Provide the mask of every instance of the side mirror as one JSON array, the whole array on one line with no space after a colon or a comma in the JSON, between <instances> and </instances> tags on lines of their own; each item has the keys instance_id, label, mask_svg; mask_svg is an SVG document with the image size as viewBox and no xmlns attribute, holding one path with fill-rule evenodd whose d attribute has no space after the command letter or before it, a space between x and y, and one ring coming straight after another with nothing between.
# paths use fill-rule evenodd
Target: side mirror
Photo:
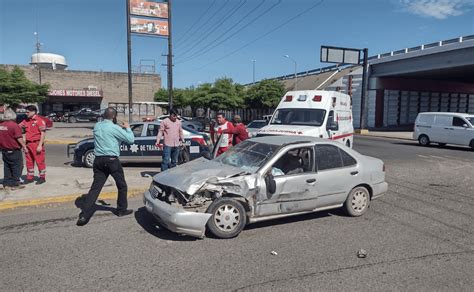
<instances>
[{"instance_id":1,"label":"side mirror","mask_svg":"<svg viewBox=\"0 0 474 292\"><path fill-rule=\"evenodd\" d=\"M268 195L269 194L274 194L276 191L276 183L272 174L269 172L265 177L265 182Z\"/></svg>"},{"instance_id":2,"label":"side mirror","mask_svg":"<svg viewBox=\"0 0 474 292\"><path fill-rule=\"evenodd\" d=\"M469 128L469 126L467 124L463 124L463 128Z\"/></svg>"}]
</instances>

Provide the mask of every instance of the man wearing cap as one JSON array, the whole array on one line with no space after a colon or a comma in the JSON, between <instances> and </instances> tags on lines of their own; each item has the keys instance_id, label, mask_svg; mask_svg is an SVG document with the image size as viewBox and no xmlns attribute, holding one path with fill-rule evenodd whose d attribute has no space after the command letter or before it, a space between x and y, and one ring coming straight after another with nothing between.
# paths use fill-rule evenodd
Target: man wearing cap
<instances>
[{"instance_id":1,"label":"man wearing cap","mask_svg":"<svg viewBox=\"0 0 474 292\"><path fill-rule=\"evenodd\" d=\"M27 149L22 136L21 128L15 123L16 115L12 109L6 109L3 114L0 114L0 149L2 153L2 158L4 166L4 176L3 185L5 190L13 190L24 187L20 185L20 179L23 168L23 159L21 149L26 153Z\"/></svg>"},{"instance_id":2,"label":"man wearing cap","mask_svg":"<svg viewBox=\"0 0 474 292\"><path fill-rule=\"evenodd\" d=\"M26 143L28 151L25 155L27 172L25 183L29 183L33 182L34 176L34 166L36 162L39 173L39 179L36 184L42 184L46 182L45 178L46 176L45 151L44 145L45 137L46 125L43 119L37 115L37 107L33 105L26 106L27 119L23 120L19 125L24 130Z\"/></svg>"},{"instance_id":3,"label":"man wearing cap","mask_svg":"<svg viewBox=\"0 0 474 292\"><path fill-rule=\"evenodd\" d=\"M223 133L228 133L233 134L233 144L234 146L249 138L248 131L246 127L242 122L241 117L238 115L234 115L233 122L233 128L223 130Z\"/></svg>"}]
</instances>

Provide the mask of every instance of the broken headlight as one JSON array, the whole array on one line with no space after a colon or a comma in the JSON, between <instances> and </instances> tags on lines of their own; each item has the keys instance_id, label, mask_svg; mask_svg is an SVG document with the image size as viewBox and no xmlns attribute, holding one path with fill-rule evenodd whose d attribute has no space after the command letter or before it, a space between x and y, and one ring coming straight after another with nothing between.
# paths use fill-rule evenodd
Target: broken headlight
<instances>
[{"instance_id":1,"label":"broken headlight","mask_svg":"<svg viewBox=\"0 0 474 292\"><path fill-rule=\"evenodd\" d=\"M158 197L163 191L155 182L152 182L150 185L149 191L152 198L157 199Z\"/></svg>"}]
</instances>

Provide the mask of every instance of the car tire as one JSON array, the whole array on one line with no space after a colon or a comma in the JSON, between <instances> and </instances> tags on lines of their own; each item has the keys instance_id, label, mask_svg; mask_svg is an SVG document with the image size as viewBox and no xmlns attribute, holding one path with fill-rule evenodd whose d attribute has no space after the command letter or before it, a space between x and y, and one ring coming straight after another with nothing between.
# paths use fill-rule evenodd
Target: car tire
<instances>
[{"instance_id":1,"label":"car tire","mask_svg":"<svg viewBox=\"0 0 474 292\"><path fill-rule=\"evenodd\" d=\"M88 168L92 168L95 158L94 149L89 149L91 150L86 151L83 157L83 165Z\"/></svg>"},{"instance_id":2,"label":"car tire","mask_svg":"<svg viewBox=\"0 0 474 292\"><path fill-rule=\"evenodd\" d=\"M423 134L424 135L420 135L418 139L420 145L425 146L431 145L430 144L430 140L428 136Z\"/></svg>"},{"instance_id":3,"label":"car tire","mask_svg":"<svg viewBox=\"0 0 474 292\"><path fill-rule=\"evenodd\" d=\"M183 149L181 149L179 155L178 160L178 164L182 164L186 163L190 161L190 155L187 149L185 148Z\"/></svg>"},{"instance_id":4,"label":"car tire","mask_svg":"<svg viewBox=\"0 0 474 292\"><path fill-rule=\"evenodd\" d=\"M344 204L344 209L347 214L352 217L356 217L361 216L368 210L370 203L370 194L366 187L358 186L351 190Z\"/></svg>"},{"instance_id":5,"label":"car tire","mask_svg":"<svg viewBox=\"0 0 474 292\"><path fill-rule=\"evenodd\" d=\"M72 116L68 118L68 122L71 123L76 123L77 121L76 117Z\"/></svg>"},{"instance_id":6,"label":"car tire","mask_svg":"<svg viewBox=\"0 0 474 292\"><path fill-rule=\"evenodd\" d=\"M208 221L207 226L209 232L218 238L225 239L236 237L241 232L245 226L247 221L245 209L241 203L231 198L219 198L212 203L208 208L206 212L212 214L212 215Z\"/></svg>"}]
</instances>

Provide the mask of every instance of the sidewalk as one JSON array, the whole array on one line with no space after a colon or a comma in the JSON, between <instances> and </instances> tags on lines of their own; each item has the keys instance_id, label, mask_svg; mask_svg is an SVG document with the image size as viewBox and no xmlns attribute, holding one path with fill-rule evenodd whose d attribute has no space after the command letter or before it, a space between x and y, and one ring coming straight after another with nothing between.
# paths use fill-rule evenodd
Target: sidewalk
<instances>
[{"instance_id":1,"label":"sidewalk","mask_svg":"<svg viewBox=\"0 0 474 292\"><path fill-rule=\"evenodd\" d=\"M13 191L6 191L0 185L0 198L5 197L0 203L0 211L13 208L39 205L53 203L73 202L79 196L88 192L90 186L93 180L93 174L92 169L67 166L65 167L48 167L47 172L47 183L40 185L33 183L26 185L25 188ZM152 180L151 177L159 171L158 169L128 168L124 168L125 176L128 186L129 191L128 193L129 197L140 195L148 188ZM109 177L101 193L100 199L109 199L115 201L117 194L117 190L113 178ZM3 178L3 166L0 169L0 177Z\"/></svg>"},{"instance_id":2,"label":"sidewalk","mask_svg":"<svg viewBox=\"0 0 474 292\"><path fill-rule=\"evenodd\" d=\"M413 140L413 132L407 132L409 131L404 132L400 131L396 132L386 131L370 131L366 134L357 134L355 135L364 136L378 137L385 138L399 139L408 140Z\"/></svg>"},{"instance_id":3,"label":"sidewalk","mask_svg":"<svg viewBox=\"0 0 474 292\"><path fill-rule=\"evenodd\" d=\"M65 144L76 143L81 140L92 137L93 136L91 127L84 125L85 126L69 127L60 127L58 124L58 127L54 127L51 129L47 130L46 135L46 144Z\"/></svg>"}]
</instances>

